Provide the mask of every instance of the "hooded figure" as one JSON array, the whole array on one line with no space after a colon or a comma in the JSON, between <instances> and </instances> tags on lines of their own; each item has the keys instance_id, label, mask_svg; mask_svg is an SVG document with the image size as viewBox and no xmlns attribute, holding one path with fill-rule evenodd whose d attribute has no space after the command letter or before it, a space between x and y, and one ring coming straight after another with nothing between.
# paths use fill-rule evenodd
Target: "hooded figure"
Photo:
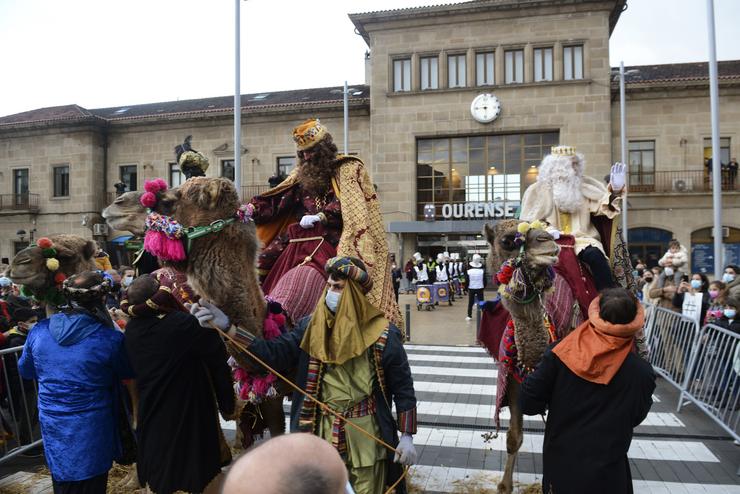
<instances>
[{"instance_id":1,"label":"hooded figure","mask_svg":"<svg viewBox=\"0 0 740 494\"><path fill-rule=\"evenodd\" d=\"M644 420L650 410L655 383L655 376L649 363L641 359L633 350L635 343L634 335L643 327L645 318L644 309L629 292L623 289L608 289L589 306L589 319L544 354L536 370L525 378L521 386L520 404L525 415L543 414L547 409L547 420L543 448L543 493L561 493L584 494L592 492L622 494L633 493L629 462L627 456L634 428Z\"/></svg>"},{"instance_id":2,"label":"hooded figure","mask_svg":"<svg viewBox=\"0 0 740 494\"><path fill-rule=\"evenodd\" d=\"M416 400L409 365L402 343L400 331L389 321L381 310L370 303L367 294L372 291L373 281L361 260L349 257L334 257L327 262L326 269L329 276L325 291L312 315L303 319L294 330L272 340L258 340L244 329L231 327L227 317L217 308L201 301L190 309L205 327L214 324L237 339L255 355L280 373L297 368L295 383L311 396L323 402L352 422L394 447L397 451L390 451L332 415L322 413L314 401L297 392L293 394L290 431L313 433L331 443L337 450L348 468L350 483L358 494L381 494L401 476L401 465L412 465L417 458L411 435L416 433ZM396 488L397 493L406 493L406 487L403 483ZM397 418L393 418L391 403L395 403ZM242 354L243 359L251 360L248 354Z\"/></svg>"},{"instance_id":3,"label":"hooded figure","mask_svg":"<svg viewBox=\"0 0 740 494\"><path fill-rule=\"evenodd\" d=\"M110 288L110 281L95 272L87 271L71 277L64 282L64 295L71 304L66 310L36 324L29 333L18 367L21 377L38 381L38 407L46 461L51 472L55 492L76 492L105 493L108 473L114 460L122 454L121 438L117 424L120 382L133 376L123 345L124 335L114 327L104 307L104 299Z\"/></svg>"}]
</instances>

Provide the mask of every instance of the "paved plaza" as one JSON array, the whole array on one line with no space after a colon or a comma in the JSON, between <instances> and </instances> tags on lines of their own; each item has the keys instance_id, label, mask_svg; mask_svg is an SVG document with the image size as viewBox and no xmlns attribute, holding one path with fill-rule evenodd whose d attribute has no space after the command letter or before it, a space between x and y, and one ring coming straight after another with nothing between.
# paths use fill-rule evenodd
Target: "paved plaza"
<instances>
[{"instance_id":1,"label":"paved plaza","mask_svg":"<svg viewBox=\"0 0 740 494\"><path fill-rule=\"evenodd\" d=\"M505 464L507 411L502 412L502 429L497 437L492 437L497 368L485 350L475 345L475 314L472 322L465 322L466 299L428 311L417 311L413 296L401 295L401 307L411 303L411 340L406 346L418 400L419 430L414 440L419 454L418 465L411 469L412 492L493 493ZM678 393L670 384L659 378L652 408L647 418L636 430L629 454L635 493L740 493L740 478L736 475L740 462L740 448L706 416L689 404L676 414ZM520 493L531 484L541 482L544 423L542 417L526 417L524 441L519 456L515 477ZM22 471L35 471L34 463L16 459L1 467L0 474L5 476ZM235 438L235 422L222 422L228 441ZM49 480L40 479L34 492L44 492ZM0 480L0 494L4 484Z\"/></svg>"}]
</instances>

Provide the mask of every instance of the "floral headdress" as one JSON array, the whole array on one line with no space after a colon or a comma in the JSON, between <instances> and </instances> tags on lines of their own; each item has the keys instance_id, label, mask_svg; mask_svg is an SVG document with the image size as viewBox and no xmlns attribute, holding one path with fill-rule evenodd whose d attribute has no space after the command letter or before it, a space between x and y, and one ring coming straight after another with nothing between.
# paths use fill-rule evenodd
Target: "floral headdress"
<instances>
[{"instance_id":1,"label":"floral headdress","mask_svg":"<svg viewBox=\"0 0 740 494\"><path fill-rule=\"evenodd\" d=\"M520 222L517 227L517 232L514 239L514 245L519 247L519 253L514 257L507 259L502 265L495 277L499 285L498 291L501 296L519 303L530 303L535 299L540 289L546 289L551 286L555 275L551 265L547 269L547 276L545 282L536 287L532 282L525 269L523 262L526 249L526 236L530 230L546 228L546 224L536 219L533 223Z\"/></svg>"},{"instance_id":2,"label":"floral headdress","mask_svg":"<svg viewBox=\"0 0 740 494\"><path fill-rule=\"evenodd\" d=\"M57 257L57 251L52 242L48 237L40 237L36 243L36 246L41 249L42 255L46 260L45 265L46 269L53 274L54 286L50 287L39 293L34 293L24 286L21 290L24 296L32 296L39 301L59 305L63 304L65 300L61 290L63 282L68 278L63 272L58 271L60 267L60 263Z\"/></svg>"}]
</instances>

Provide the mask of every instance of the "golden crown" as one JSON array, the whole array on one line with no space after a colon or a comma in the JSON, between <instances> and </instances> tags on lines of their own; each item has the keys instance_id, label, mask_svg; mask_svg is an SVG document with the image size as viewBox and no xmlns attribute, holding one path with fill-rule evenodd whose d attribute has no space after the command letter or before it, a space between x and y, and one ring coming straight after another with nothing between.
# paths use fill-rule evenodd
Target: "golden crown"
<instances>
[{"instance_id":1,"label":"golden crown","mask_svg":"<svg viewBox=\"0 0 740 494\"><path fill-rule=\"evenodd\" d=\"M551 149L551 154L557 156L576 156L576 148L572 146L553 146Z\"/></svg>"},{"instance_id":2,"label":"golden crown","mask_svg":"<svg viewBox=\"0 0 740 494\"><path fill-rule=\"evenodd\" d=\"M310 148L323 138L327 134L327 130L318 119L309 119L293 129L293 138L299 151L305 150Z\"/></svg>"}]
</instances>

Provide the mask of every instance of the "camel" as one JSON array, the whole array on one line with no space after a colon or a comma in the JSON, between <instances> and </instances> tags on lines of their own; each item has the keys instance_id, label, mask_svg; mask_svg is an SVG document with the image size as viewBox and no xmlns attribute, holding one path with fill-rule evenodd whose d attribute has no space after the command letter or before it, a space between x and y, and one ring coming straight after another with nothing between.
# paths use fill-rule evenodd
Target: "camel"
<instances>
[{"instance_id":1,"label":"camel","mask_svg":"<svg viewBox=\"0 0 740 494\"><path fill-rule=\"evenodd\" d=\"M489 241L493 272L498 271L505 261L519 260L518 272L512 277L519 282L509 284L510 290L502 294L501 303L509 313L514 325L514 344L516 348L512 364L504 363L512 356L504 351L506 340L501 345L501 349L496 349L499 362L499 385L496 391L503 396L497 396L497 420L499 407L508 404L510 411L510 418L507 436L507 459L503 477L498 486L498 492L510 494L513 488L513 473L518 451L523 441L523 416L518 404L520 382L509 365L518 366L522 374L536 367L553 336L545 323L546 309L545 292L552 287L555 277L551 267L557 262L560 248L549 233L539 228L532 228L523 234L524 242L521 248L515 242L518 220L501 221L492 228L486 224L486 233Z\"/></svg>"},{"instance_id":2,"label":"camel","mask_svg":"<svg viewBox=\"0 0 740 494\"><path fill-rule=\"evenodd\" d=\"M127 231L131 233L135 236L143 236L145 233L145 222L147 214L146 210L140 203L140 199L143 194L141 191L131 191L118 196L111 204L102 211L102 216L110 228L114 230Z\"/></svg>"},{"instance_id":3,"label":"camel","mask_svg":"<svg viewBox=\"0 0 740 494\"><path fill-rule=\"evenodd\" d=\"M25 248L12 259L8 275L14 283L21 285L38 300L46 305L47 314L51 315L62 301L58 287L63 279L61 275L65 278L84 271L97 269L94 259L94 255L97 250L95 242L76 235L65 234L49 235L53 248L56 252L52 257L58 261L59 268L53 271L47 268L48 255L44 256L44 249L36 245Z\"/></svg>"}]
</instances>

